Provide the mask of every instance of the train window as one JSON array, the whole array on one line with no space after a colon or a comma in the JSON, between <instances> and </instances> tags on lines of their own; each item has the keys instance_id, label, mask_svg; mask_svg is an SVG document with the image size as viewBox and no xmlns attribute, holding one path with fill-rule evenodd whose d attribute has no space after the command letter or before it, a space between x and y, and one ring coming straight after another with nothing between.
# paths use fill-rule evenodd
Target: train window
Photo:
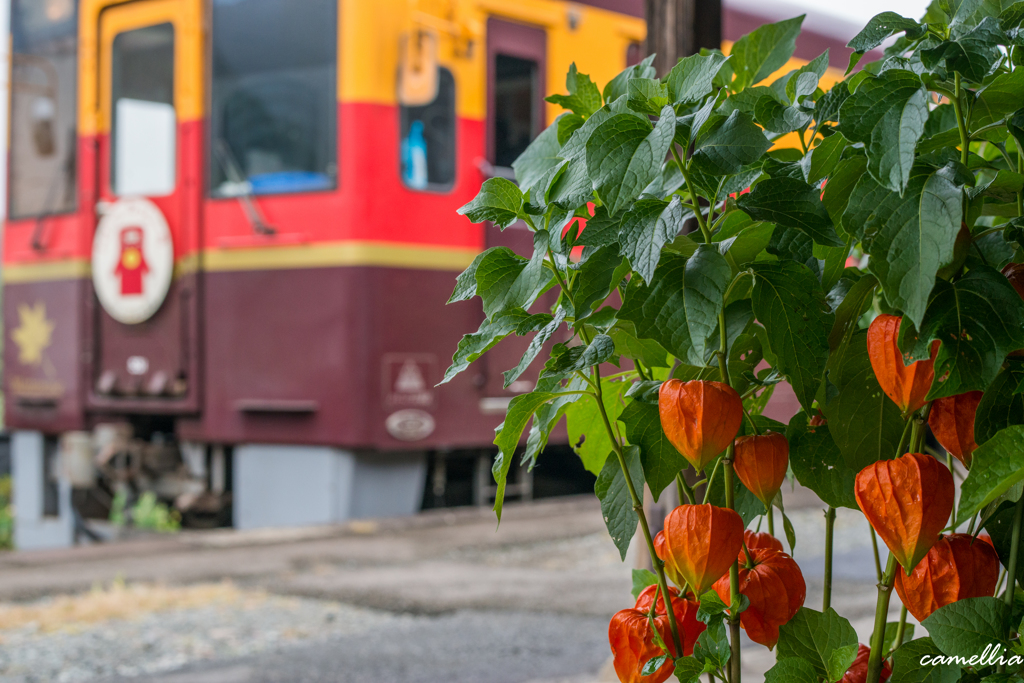
<instances>
[{"instance_id":1,"label":"train window","mask_svg":"<svg viewBox=\"0 0 1024 683\"><path fill-rule=\"evenodd\" d=\"M412 189L442 191L449 189L455 181L455 144L456 136L455 83L453 75L448 69L438 68L438 84L437 95L433 102L422 106L400 106L400 158L402 178L405 184Z\"/></svg>"},{"instance_id":2,"label":"train window","mask_svg":"<svg viewBox=\"0 0 1024 683\"><path fill-rule=\"evenodd\" d=\"M14 219L75 211L76 206L76 125L77 13L75 0L13 0L11 7L12 56L11 118L9 192L9 214Z\"/></svg>"},{"instance_id":3,"label":"train window","mask_svg":"<svg viewBox=\"0 0 1024 683\"><path fill-rule=\"evenodd\" d=\"M323 190L337 186L336 138L337 0L213 0L211 153L210 167L211 189L215 196L232 196L242 193L266 194Z\"/></svg>"},{"instance_id":4,"label":"train window","mask_svg":"<svg viewBox=\"0 0 1024 683\"><path fill-rule=\"evenodd\" d=\"M112 154L112 187L117 195L163 196L173 193L176 183L176 118L174 106L174 30L172 24L166 23L123 32L114 37L112 48L112 84L113 118L111 134Z\"/></svg>"},{"instance_id":5,"label":"train window","mask_svg":"<svg viewBox=\"0 0 1024 683\"><path fill-rule=\"evenodd\" d=\"M523 152L533 139L534 133L539 127L536 115L538 65L537 61L499 54L495 56L494 107L494 165L500 167L511 167L513 161Z\"/></svg>"}]
</instances>

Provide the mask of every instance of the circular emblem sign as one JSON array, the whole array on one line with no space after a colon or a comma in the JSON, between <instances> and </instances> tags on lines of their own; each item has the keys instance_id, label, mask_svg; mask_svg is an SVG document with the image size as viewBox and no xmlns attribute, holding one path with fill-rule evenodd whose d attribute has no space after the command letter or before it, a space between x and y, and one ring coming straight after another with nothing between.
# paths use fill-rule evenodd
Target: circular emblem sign
<instances>
[{"instance_id":1,"label":"circular emblem sign","mask_svg":"<svg viewBox=\"0 0 1024 683\"><path fill-rule=\"evenodd\" d=\"M125 324L137 324L149 319L160 307L166 296L172 279L174 260L173 241L166 221L160 210L148 199L135 198L118 200L101 219L96 230L92 252L92 278L97 296L105 311L114 319Z\"/></svg>"}]
</instances>

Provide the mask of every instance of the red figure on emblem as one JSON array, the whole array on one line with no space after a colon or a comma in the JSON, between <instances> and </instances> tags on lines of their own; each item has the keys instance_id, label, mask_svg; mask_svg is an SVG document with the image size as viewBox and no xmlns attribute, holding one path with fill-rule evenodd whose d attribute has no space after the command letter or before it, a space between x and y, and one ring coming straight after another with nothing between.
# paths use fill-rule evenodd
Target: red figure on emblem
<instances>
[{"instance_id":1,"label":"red figure on emblem","mask_svg":"<svg viewBox=\"0 0 1024 683\"><path fill-rule=\"evenodd\" d=\"M142 251L143 234L141 228L135 227L123 228L120 234L121 248L121 255L114 273L121 278L121 296L138 295L143 294L143 276L150 271Z\"/></svg>"}]
</instances>

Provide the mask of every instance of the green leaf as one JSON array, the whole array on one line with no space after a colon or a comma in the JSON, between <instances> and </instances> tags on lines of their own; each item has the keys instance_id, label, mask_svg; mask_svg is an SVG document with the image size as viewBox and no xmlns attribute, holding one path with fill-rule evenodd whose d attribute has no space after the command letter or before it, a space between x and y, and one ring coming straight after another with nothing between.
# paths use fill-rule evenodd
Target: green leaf
<instances>
[{"instance_id":1,"label":"green leaf","mask_svg":"<svg viewBox=\"0 0 1024 683\"><path fill-rule=\"evenodd\" d=\"M705 670L722 668L731 658L730 644L726 634L726 630L722 621L718 620L708 624L707 629L699 635L694 646L693 657L699 661L703 661Z\"/></svg>"},{"instance_id":2,"label":"green leaf","mask_svg":"<svg viewBox=\"0 0 1024 683\"><path fill-rule=\"evenodd\" d=\"M545 204L547 191L567 162L560 156L561 146L559 139L559 132L564 124L571 119L571 115L562 115L536 138L512 164L517 184L525 191L529 191L532 204Z\"/></svg>"},{"instance_id":3,"label":"green leaf","mask_svg":"<svg viewBox=\"0 0 1024 683\"><path fill-rule=\"evenodd\" d=\"M616 354L640 361L647 367L669 367L668 355L664 348L652 339L638 339L634 324L629 321L619 320L609 333L616 345Z\"/></svg>"},{"instance_id":4,"label":"green leaf","mask_svg":"<svg viewBox=\"0 0 1024 683\"><path fill-rule=\"evenodd\" d=\"M516 367L503 373L504 381L503 387L507 388L522 375L540 352L544 345L548 342L564 321L566 314L565 308L559 306L555 316L545 325L534 336Z\"/></svg>"},{"instance_id":5,"label":"green leaf","mask_svg":"<svg viewBox=\"0 0 1024 683\"><path fill-rule=\"evenodd\" d=\"M853 226L847 226L844 216L855 189L861 179L866 177L872 187L879 188L879 192L885 192L866 175L867 159L863 156L857 156L841 161L836 167L824 189L822 196L822 201L832 220L837 231L844 235L857 234L857 229Z\"/></svg>"},{"instance_id":6,"label":"green leaf","mask_svg":"<svg viewBox=\"0 0 1024 683\"><path fill-rule=\"evenodd\" d=\"M586 469L595 475L599 473L613 447L595 398L587 396L584 400L574 402L566 411L566 424L570 442ZM623 409L621 395L627 387L626 383L601 380L603 404L607 412L609 421L614 424Z\"/></svg>"},{"instance_id":7,"label":"green leaf","mask_svg":"<svg viewBox=\"0 0 1024 683\"><path fill-rule=\"evenodd\" d=\"M893 191L877 206L876 220L880 226L869 247L873 255L868 268L879 278L889 305L903 311L917 325L921 323L938 270L953 260L956 235L960 228L962 199L960 188L951 179L952 170L949 165L937 170L922 164L914 167L906 191L902 197Z\"/></svg>"},{"instance_id":8,"label":"green leaf","mask_svg":"<svg viewBox=\"0 0 1024 683\"><path fill-rule=\"evenodd\" d=\"M991 597L965 598L939 608L922 622L936 646L946 655L968 657L981 654L989 644L994 644L1007 646L1006 638L1009 615L1009 609L1002 600Z\"/></svg>"},{"instance_id":9,"label":"green leaf","mask_svg":"<svg viewBox=\"0 0 1024 683\"><path fill-rule=\"evenodd\" d=\"M670 101L668 89L666 85L655 79L641 78L631 79L628 85L628 105L632 110L651 116L657 116Z\"/></svg>"},{"instance_id":10,"label":"green leaf","mask_svg":"<svg viewBox=\"0 0 1024 683\"><path fill-rule=\"evenodd\" d=\"M956 683L960 678L961 672L960 667L948 664L921 664L922 658L929 657L942 656L941 652L930 638L922 638L905 642L893 655L893 668L890 683Z\"/></svg>"},{"instance_id":11,"label":"green leaf","mask_svg":"<svg viewBox=\"0 0 1024 683\"><path fill-rule=\"evenodd\" d=\"M645 403L634 399L625 408L618 419L625 424L626 439L630 444L638 446L645 479L656 503L659 499L661 494L674 480L676 475L687 466L687 461L668 440L662 429L658 405Z\"/></svg>"},{"instance_id":12,"label":"green leaf","mask_svg":"<svg viewBox=\"0 0 1024 683\"><path fill-rule=\"evenodd\" d=\"M617 114L600 124L593 132L586 144L587 169L595 189L608 208L609 214L614 215L627 208L639 195L641 191L657 177L667 154L675 132L675 115L671 107L666 107L662 112L661 118L653 128L649 122L631 114Z\"/></svg>"},{"instance_id":13,"label":"green leaf","mask_svg":"<svg viewBox=\"0 0 1024 683\"><path fill-rule=\"evenodd\" d=\"M846 46L857 52L865 53L876 48L892 35L906 31L909 37L917 37L921 32L923 27L916 21L902 16L894 12L888 11L875 15L860 32Z\"/></svg>"},{"instance_id":14,"label":"green leaf","mask_svg":"<svg viewBox=\"0 0 1024 683\"><path fill-rule=\"evenodd\" d=\"M634 600L638 599L640 593L647 587L658 583L658 578L652 571L645 569L632 569L632 595Z\"/></svg>"},{"instance_id":15,"label":"green leaf","mask_svg":"<svg viewBox=\"0 0 1024 683\"><path fill-rule=\"evenodd\" d=\"M957 517L957 521L965 521L1006 491L1017 482L1024 480L1024 425L1014 425L1002 430L975 450L970 471L962 485Z\"/></svg>"},{"instance_id":16,"label":"green leaf","mask_svg":"<svg viewBox=\"0 0 1024 683\"><path fill-rule=\"evenodd\" d=\"M883 641L883 652L890 652L895 644L896 639L900 624L897 622L887 622L885 626ZM910 642L913 638L914 630L915 626L911 622L904 625L903 641Z\"/></svg>"},{"instance_id":17,"label":"green leaf","mask_svg":"<svg viewBox=\"0 0 1024 683\"><path fill-rule=\"evenodd\" d=\"M847 466L840 450L833 440L827 426L809 427L806 413L801 411L790 421L787 433L790 449L790 465L794 475L801 484L813 491L829 506L859 509L854 494L855 471Z\"/></svg>"},{"instance_id":18,"label":"green leaf","mask_svg":"<svg viewBox=\"0 0 1024 683\"><path fill-rule=\"evenodd\" d=\"M771 146L762 129L751 119L750 115L740 111L733 111L728 117L722 118L705 129L697 136L694 153L691 159L691 164L702 172L714 176L729 175L738 173L761 157Z\"/></svg>"},{"instance_id":19,"label":"green leaf","mask_svg":"<svg viewBox=\"0 0 1024 683\"><path fill-rule=\"evenodd\" d=\"M635 78L655 78L656 72L652 65L655 55L649 55L639 63L623 70L610 81L606 85L603 91L604 101L609 103L628 93L628 83Z\"/></svg>"},{"instance_id":20,"label":"green leaf","mask_svg":"<svg viewBox=\"0 0 1024 683\"><path fill-rule=\"evenodd\" d=\"M779 226L799 230L816 242L825 246L845 246L834 230L831 219L819 196L821 191L801 180L787 177L777 177L763 180L754 187L750 193L740 196L737 201L737 206L755 220L771 222Z\"/></svg>"},{"instance_id":21,"label":"green leaf","mask_svg":"<svg viewBox=\"0 0 1024 683\"><path fill-rule=\"evenodd\" d=\"M577 130L583 126L586 120L581 115L565 113L559 116L553 125L557 127L557 141L560 146L565 144ZM515 168L515 162L513 162L513 168Z\"/></svg>"},{"instance_id":22,"label":"green leaf","mask_svg":"<svg viewBox=\"0 0 1024 683\"><path fill-rule=\"evenodd\" d=\"M624 560L631 540L636 531L639 520L618 456L612 452L607 458L595 484L595 493L600 500L602 512L609 534ZM636 491L641 491L644 483L638 447L631 445L622 451L632 483Z\"/></svg>"},{"instance_id":23,"label":"green leaf","mask_svg":"<svg viewBox=\"0 0 1024 683\"><path fill-rule=\"evenodd\" d=\"M833 174L837 167L848 142L840 133L835 133L821 141L810 153L810 161L807 172L807 182L816 187L825 178Z\"/></svg>"},{"instance_id":24,"label":"green leaf","mask_svg":"<svg viewBox=\"0 0 1024 683\"><path fill-rule=\"evenodd\" d=\"M841 107L839 129L850 142L864 142L868 157L868 171L879 183L893 191L902 192L909 180L917 142L923 132L928 115L928 94L919 77L913 72L900 69L891 69L874 78L867 78Z\"/></svg>"},{"instance_id":25,"label":"green leaf","mask_svg":"<svg viewBox=\"0 0 1024 683\"><path fill-rule=\"evenodd\" d=\"M773 263L755 263L752 267L755 274L752 296L753 311L758 321L765 327L770 352L777 360L777 367L789 380L801 404L806 410L810 410L828 358L828 335L834 320L817 279L807 267L791 261Z\"/></svg>"},{"instance_id":26,"label":"green leaf","mask_svg":"<svg viewBox=\"0 0 1024 683\"><path fill-rule=\"evenodd\" d=\"M870 275L865 275L858 280L847 292L842 301L836 309L836 317L834 326L829 335L829 348L834 353L841 345L848 344L853 335L858 328L858 322L868 304L872 301L873 295L878 283L877 279Z\"/></svg>"},{"instance_id":27,"label":"green leaf","mask_svg":"<svg viewBox=\"0 0 1024 683\"><path fill-rule=\"evenodd\" d=\"M653 279L664 245L672 241L681 231L686 216L683 211L680 199L676 194L669 202L658 199L640 199L623 215L619 236L621 252L629 261L632 267L647 283Z\"/></svg>"},{"instance_id":28,"label":"green leaf","mask_svg":"<svg viewBox=\"0 0 1024 683\"><path fill-rule=\"evenodd\" d=\"M1005 495L1006 499L1002 501L984 524L984 528L989 534L1000 561L1004 567L1008 567L1011 556L1013 526L1016 515L1016 505L1015 492L1019 500L1020 491L1014 491L1012 486ZM1024 582L1024 544L1018 544L1018 559L1016 567L1016 579L1018 583ZM983 508L982 517L987 510Z\"/></svg>"},{"instance_id":29,"label":"green leaf","mask_svg":"<svg viewBox=\"0 0 1024 683\"><path fill-rule=\"evenodd\" d=\"M757 121L763 126L765 130L778 136L798 130L809 124L812 119L812 111L803 108L787 105L770 96L766 96L759 99L754 108L754 115Z\"/></svg>"},{"instance_id":30,"label":"green leaf","mask_svg":"<svg viewBox=\"0 0 1024 683\"><path fill-rule=\"evenodd\" d=\"M533 415L541 406L555 398L558 394L547 392L532 392L516 396L510 401L505 420L496 430L494 444L498 446L499 452L492 467L492 473L497 484L494 508L499 521L501 517L505 489L509 470L523 431Z\"/></svg>"},{"instance_id":31,"label":"green leaf","mask_svg":"<svg viewBox=\"0 0 1024 683\"><path fill-rule=\"evenodd\" d=\"M612 116L611 108L607 105L592 115L576 130L572 133L562 147L560 155L567 161L564 172L559 175L553 183L550 190L548 200L560 207L574 211L592 199L593 195L593 185L587 169L586 146L591 136L597 127Z\"/></svg>"},{"instance_id":32,"label":"green leaf","mask_svg":"<svg viewBox=\"0 0 1024 683\"><path fill-rule=\"evenodd\" d=\"M655 674L668 659L669 657L666 653L652 658L645 663L642 668L641 675L648 676Z\"/></svg>"},{"instance_id":33,"label":"green leaf","mask_svg":"<svg viewBox=\"0 0 1024 683\"><path fill-rule=\"evenodd\" d=\"M550 95L545 100L558 105L586 118L602 107L602 96L597 86L593 83L588 75L578 73L575 63L572 63L567 74L566 87L569 93L568 95Z\"/></svg>"},{"instance_id":34,"label":"green leaf","mask_svg":"<svg viewBox=\"0 0 1024 683\"><path fill-rule=\"evenodd\" d=\"M551 273L544 266L548 237L546 231L540 231L534 234L535 252L533 258L528 261L517 255L508 247L499 247L488 251L476 269L477 292L483 302L483 309L488 318L510 308L528 308L536 299L551 280Z\"/></svg>"},{"instance_id":35,"label":"green leaf","mask_svg":"<svg viewBox=\"0 0 1024 683\"><path fill-rule=\"evenodd\" d=\"M914 359L928 358L932 339L942 342L935 360L935 380L928 395L928 400L986 388L997 375L1007 354L1024 346L1024 303L1005 277L993 269L979 265L953 284L940 280L936 283L911 353Z\"/></svg>"},{"instance_id":36,"label":"green leaf","mask_svg":"<svg viewBox=\"0 0 1024 683\"><path fill-rule=\"evenodd\" d=\"M778 660L765 674L765 683L818 683L819 678L813 665L807 660L791 658Z\"/></svg>"},{"instance_id":37,"label":"green leaf","mask_svg":"<svg viewBox=\"0 0 1024 683\"><path fill-rule=\"evenodd\" d=\"M836 387L838 394L822 406L822 411L828 420L828 428L848 467L857 472L873 462L894 457L904 429L904 423L899 409L882 391L871 367L866 345L866 330L854 333L848 344L838 350L829 361L829 379Z\"/></svg>"},{"instance_id":38,"label":"green leaf","mask_svg":"<svg viewBox=\"0 0 1024 683\"><path fill-rule=\"evenodd\" d=\"M457 213L466 216L474 223L479 223L487 221L494 223L503 229L516 222L522 212L524 198L522 193L516 185L507 179L498 177L485 180L475 199L458 209Z\"/></svg>"},{"instance_id":39,"label":"green leaf","mask_svg":"<svg viewBox=\"0 0 1024 683\"><path fill-rule=\"evenodd\" d=\"M975 442L980 445L985 443L1001 430L1012 425L1024 425L1024 395L1016 391L1022 381L1024 383L1024 369L1019 362L1011 362L1001 370L985 390L976 412L975 423Z\"/></svg>"},{"instance_id":40,"label":"green leaf","mask_svg":"<svg viewBox=\"0 0 1024 683\"><path fill-rule=\"evenodd\" d=\"M713 80L728 59L725 55L716 52L705 55L697 54L684 57L673 67L665 79L671 102L675 104L686 104L698 102L713 91Z\"/></svg>"},{"instance_id":41,"label":"green leaf","mask_svg":"<svg viewBox=\"0 0 1024 683\"><path fill-rule=\"evenodd\" d=\"M546 447L550 434L562 419L569 405L582 398L582 394L576 393L587 389L585 382L577 377L571 380L566 387L566 392L560 394L550 402L540 407L535 414L527 440L526 449L521 462L532 469L538 456ZM560 379L556 378L548 379L541 378L538 382L535 391L561 391Z\"/></svg>"},{"instance_id":42,"label":"green leaf","mask_svg":"<svg viewBox=\"0 0 1024 683\"><path fill-rule=\"evenodd\" d=\"M772 24L765 24L736 41L731 50L731 66L736 76L731 87L735 91L739 91L764 79L786 64L794 53L796 40L805 15Z\"/></svg>"},{"instance_id":43,"label":"green leaf","mask_svg":"<svg viewBox=\"0 0 1024 683\"><path fill-rule=\"evenodd\" d=\"M801 104L804 97L811 95L816 91L820 79L827 70L829 63L829 50L827 49L822 54L796 70L786 82L785 91L786 96L793 105Z\"/></svg>"},{"instance_id":44,"label":"green leaf","mask_svg":"<svg viewBox=\"0 0 1024 683\"><path fill-rule=\"evenodd\" d=\"M676 660L674 666L674 673L677 679L681 683L700 683L699 676L705 672L705 665L690 655Z\"/></svg>"},{"instance_id":45,"label":"green leaf","mask_svg":"<svg viewBox=\"0 0 1024 683\"><path fill-rule=\"evenodd\" d=\"M470 299L476 295L477 284L476 281L476 271L480 263L487 254L487 250L477 255L474 259L470 266L457 277L455 289L447 302L449 304Z\"/></svg>"},{"instance_id":46,"label":"green leaf","mask_svg":"<svg viewBox=\"0 0 1024 683\"><path fill-rule=\"evenodd\" d=\"M509 309L489 320L485 318L477 332L465 335L459 343L452 362L438 386L447 383L457 375L469 367L469 365L507 336L515 332L521 323L530 318L529 314L521 309Z\"/></svg>"},{"instance_id":47,"label":"green leaf","mask_svg":"<svg viewBox=\"0 0 1024 683\"><path fill-rule=\"evenodd\" d=\"M613 245L598 248L583 264L579 270L572 288L572 297L576 321L584 320L591 315L596 307L606 300L612 290L616 288L628 271L628 266L624 263L617 247Z\"/></svg>"},{"instance_id":48,"label":"green leaf","mask_svg":"<svg viewBox=\"0 0 1024 683\"><path fill-rule=\"evenodd\" d=\"M856 632L847 620L830 608L823 613L808 608L802 607L790 622L780 627L780 636L778 644L778 657L780 661L792 658L801 659L810 663L817 674L823 676L831 683L840 680L856 657L859 645Z\"/></svg>"},{"instance_id":49,"label":"green leaf","mask_svg":"<svg viewBox=\"0 0 1024 683\"><path fill-rule=\"evenodd\" d=\"M816 100L815 105L815 113L814 118L819 126L827 122L833 122L838 121L839 113L842 105L851 95L847 81L839 81L832 86L824 95Z\"/></svg>"},{"instance_id":50,"label":"green leaf","mask_svg":"<svg viewBox=\"0 0 1024 683\"><path fill-rule=\"evenodd\" d=\"M1017 110L1021 105L1021 98L1020 94L1024 88L1024 70L1018 69L1010 73L998 75L985 87L979 92L972 109L971 122L972 129L976 130L981 127L1002 120L1007 115Z\"/></svg>"},{"instance_id":51,"label":"green leaf","mask_svg":"<svg viewBox=\"0 0 1024 683\"><path fill-rule=\"evenodd\" d=\"M980 82L995 68L1003 57L998 47L1000 43L1006 42L1007 38L999 27L998 20L993 17L986 17L981 23L970 31L950 40L944 41L934 48L921 50L922 63L928 68L933 70L943 64L948 70L957 72L971 81Z\"/></svg>"},{"instance_id":52,"label":"green leaf","mask_svg":"<svg viewBox=\"0 0 1024 683\"><path fill-rule=\"evenodd\" d=\"M689 260L674 254L665 253L650 285L645 286L637 279L630 280L618 318L634 323L638 338L653 339L677 358L688 358L695 364L702 365L709 338L717 325L718 313L722 309L724 293L731 279L731 271L724 259L713 246L702 245Z\"/></svg>"}]
</instances>

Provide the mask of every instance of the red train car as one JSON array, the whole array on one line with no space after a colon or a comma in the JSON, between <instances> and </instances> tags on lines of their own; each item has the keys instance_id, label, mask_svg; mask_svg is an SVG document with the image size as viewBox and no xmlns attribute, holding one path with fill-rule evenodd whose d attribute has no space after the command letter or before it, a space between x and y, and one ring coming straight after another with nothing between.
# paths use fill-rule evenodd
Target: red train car
<instances>
[{"instance_id":1,"label":"red train car","mask_svg":"<svg viewBox=\"0 0 1024 683\"><path fill-rule=\"evenodd\" d=\"M570 61L603 84L639 54L645 31L642 0L12 0L12 81L8 211L3 240L4 407L6 427L12 431L21 546L62 543L75 533L72 507L105 513L109 495L151 488L195 520L223 521L233 509L235 525L304 524L417 510L425 487L427 453L488 448L510 398L533 387L527 378L504 390L500 373L518 361L514 349L498 349L479 367L436 389L461 334L477 327L483 315L474 303L445 306L456 276L482 249L501 242L516 247L525 234L483 230L455 214L488 175L502 174L552 116L542 96L559 88Z\"/></svg>"}]
</instances>

